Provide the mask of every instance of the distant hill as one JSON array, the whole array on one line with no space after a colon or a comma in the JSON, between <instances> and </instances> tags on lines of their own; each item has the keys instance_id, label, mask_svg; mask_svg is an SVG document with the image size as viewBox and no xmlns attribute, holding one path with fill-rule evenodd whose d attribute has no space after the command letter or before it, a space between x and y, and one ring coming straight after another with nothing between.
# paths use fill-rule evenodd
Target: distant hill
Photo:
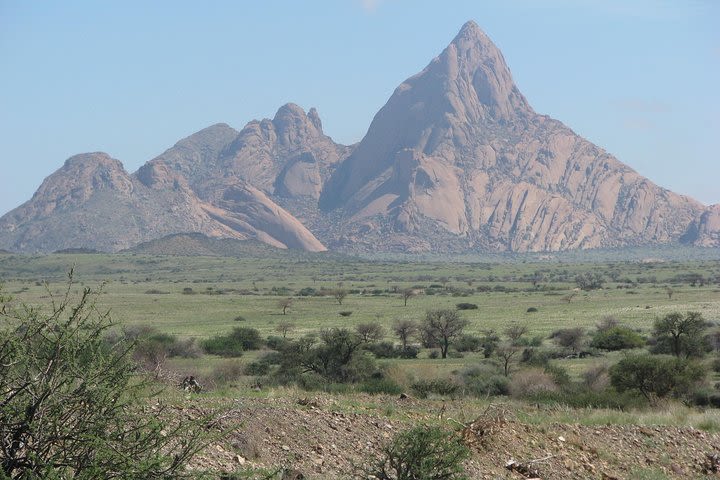
<instances>
[{"instance_id":1,"label":"distant hill","mask_svg":"<svg viewBox=\"0 0 720 480\"><path fill-rule=\"evenodd\" d=\"M146 242L120 252L147 255L193 256L222 256L245 257L259 257L280 255L287 254L286 250L272 247L262 242L251 240L241 240L225 238L212 238L200 233L179 233Z\"/></svg>"},{"instance_id":2,"label":"distant hill","mask_svg":"<svg viewBox=\"0 0 720 480\"><path fill-rule=\"evenodd\" d=\"M69 248L58 250L52 253L59 254L96 254L105 253L98 250L89 248L76 247L74 248Z\"/></svg>"}]
</instances>

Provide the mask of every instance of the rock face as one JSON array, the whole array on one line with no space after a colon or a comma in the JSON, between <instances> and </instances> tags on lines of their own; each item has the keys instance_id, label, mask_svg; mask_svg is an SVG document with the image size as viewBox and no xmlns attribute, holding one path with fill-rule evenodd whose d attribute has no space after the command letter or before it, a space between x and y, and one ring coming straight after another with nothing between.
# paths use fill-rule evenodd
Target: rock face
<instances>
[{"instance_id":1,"label":"rock face","mask_svg":"<svg viewBox=\"0 0 720 480\"><path fill-rule=\"evenodd\" d=\"M319 198L322 187L337 162L348 155L348 147L336 144L323 133L321 120L316 110L312 109L306 114L301 107L294 104L286 104L280 108L272 120L251 121L239 133L224 125L215 125L181 141L172 148L150 162L140 170L160 167L175 171L187 179L190 186L203 198L213 196L212 188L217 179L248 182L268 194L287 198L306 197L313 203Z\"/></svg>"},{"instance_id":2,"label":"rock face","mask_svg":"<svg viewBox=\"0 0 720 480\"><path fill-rule=\"evenodd\" d=\"M489 248L516 251L542 251L678 241L702 214L704 207L697 202L658 187L598 147L580 137L558 121L535 113L513 82L511 74L499 50L474 22L468 22L449 46L422 71L400 85L374 119L366 136L331 178L320 198L320 205L325 211L343 210L348 220L335 244L382 241L397 248L421 250ZM709 219L703 224L713 228Z\"/></svg>"},{"instance_id":3,"label":"rock face","mask_svg":"<svg viewBox=\"0 0 720 480\"><path fill-rule=\"evenodd\" d=\"M31 200L0 218L0 248L29 252L81 248L115 251L170 234L196 232L213 237L259 240L273 246L323 252L325 245L341 251L461 252L482 250L541 251L681 242L704 246L720 246L720 206L707 207L657 186L557 121L535 112L515 85L501 53L474 22L467 22L450 45L421 72L402 83L374 119L361 143L351 147L337 144L324 134L318 113L290 103L281 107L272 120L251 121L239 132L224 124L213 125L184 139L130 175L119 162L102 153L77 155L44 181Z\"/></svg>"},{"instance_id":4,"label":"rock face","mask_svg":"<svg viewBox=\"0 0 720 480\"><path fill-rule=\"evenodd\" d=\"M134 176L127 173L120 162L103 153L93 153L74 156L66 161L65 165L45 180L31 200L0 218L0 244L13 251L26 252L42 252L81 247L110 251L125 249L141 242L178 232L199 232L212 237L223 237L239 239L257 239L280 248L294 247L320 252L326 248L298 221L255 189L241 185L233 187L246 193L239 197L230 197L236 208L243 208L246 213L239 215L203 201L194 194L183 177L174 172L159 168L143 170Z\"/></svg>"}]
</instances>

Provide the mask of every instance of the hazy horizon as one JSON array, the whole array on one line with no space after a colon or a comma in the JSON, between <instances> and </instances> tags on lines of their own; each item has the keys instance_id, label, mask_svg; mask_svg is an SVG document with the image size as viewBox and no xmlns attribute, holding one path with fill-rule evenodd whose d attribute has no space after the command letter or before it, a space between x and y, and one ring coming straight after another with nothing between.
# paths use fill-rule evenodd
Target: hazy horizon
<instances>
[{"instance_id":1,"label":"hazy horizon","mask_svg":"<svg viewBox=\"0 0 720 480\"><path fill-rule=\"evenodd\" d=\"M131 172L184 137L219 121L239 130L250 120L271 117L281 105L290 102L318 109L325 132L339 142L352 145L363 137L372 119L400 83L423 68L446 47L466 20L475 20L502 51L520 89L537 112L554 117L661 186L708 204L720 203L720 165L710 152L717 151L720 69L720 35L714 28L720 18L720 5L707 1L676 3L643 1L628 6L618 1L483 2L457 1L451 7L405 0L352 0L301 5L283 2L260 6L220 2L199 7L186 2L125 3L112 5L79 2L68 5L51 5L38 2L13 3L0 0L0 51L6 74L0 80L0 137L4 183L0 199L0 216L29 199L42 181L74 154L101 150L122 161Z\"/></svg>"}]
</instances>

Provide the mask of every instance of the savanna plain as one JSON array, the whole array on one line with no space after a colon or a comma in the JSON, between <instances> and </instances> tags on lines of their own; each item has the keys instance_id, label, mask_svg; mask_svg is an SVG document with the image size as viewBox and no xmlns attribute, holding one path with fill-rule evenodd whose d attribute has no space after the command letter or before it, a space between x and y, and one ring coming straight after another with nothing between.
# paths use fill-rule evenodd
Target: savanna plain
<instances>
[{"instance_id":1,"label":"savanna plain","mask_svg":"<svg viewBox=\"0 0 720 480\"><path fill-rule=\"evenodd\" d=\"M124 339L134 344L135 376L150 380L144 387L148 408L158 405L178 423L213 416L212 426L184 473L206 478L716 478L720 469L720 377L720 262L715 251L692 249L685 252L635 252L629 261L619 253L555 256L534 255L397 260L286 252L238 257L73 253L36 256L0 254L1 291L16 305L24 304L46 311L69 290L71 298L81 297L84 288L101 289L96 306L113 320L105 341ZM423 434L430 446L436 433L446 462L429 466L425 476L402 476L402 462L412 463L412 454L432 458L433 452L414 449Z\"/></svg>"}]
</instances>

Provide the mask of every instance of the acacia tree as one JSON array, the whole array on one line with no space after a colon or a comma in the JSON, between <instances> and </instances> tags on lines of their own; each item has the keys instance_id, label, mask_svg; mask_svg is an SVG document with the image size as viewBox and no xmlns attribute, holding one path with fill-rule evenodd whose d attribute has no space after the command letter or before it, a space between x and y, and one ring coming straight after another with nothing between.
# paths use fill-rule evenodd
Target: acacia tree
<instances>
[{"instance_id":1,"label":"acacia tree","mask_svg":"<svg viewBox=\"0 0 720 480\"><path fill-rule=\"evenodd\" d=\"M278 301L278 306L283 309L282 310L282 314L285 315L288 308L292 305L294 299L290 298L285 298Z\"/></svg>"},{"instance_id":2,"label":"acacia tree","mask_svg":"<svg viewBox=\"0 0 720 480\"><path fill-rule=\"evenodd\" d=\"M342 305L343 300L345 299L348 294L347 290L340 288L337 289L333 291L333 297L337 300L339 305Z\"/></svg>"},{"instance_id":3,"label":"acacia tree","mask_svg":"<svg viewBox=\"0 0 720 480\"><path fill-rule=\"evenodd\" d=\"M422 326L422 331L429 343L438 345L440 349L441 358L446 358L451 341L461 335L468 324L468 322L459 315L457 311L451 309L427 310L425 321Z\"/></svg>"},{"instance_id":4,"label":"acacia tree","mask_svg":"<svg viewBox=\"0 0 720 480\"><path fill-rule=\"evenodd\" d=\"M407 306L407 303L409 299L417 295L415 289L409 288L405 288L407 289L402 290L401 294L404 301L404 306Z\"/></svg>"},{"instance_id":5,"label":"acacia tree","mask_svg":"<svg viewBox=\"0 0 720 480\"><path fill-rule=\"evenodd\" d=\"M293 322L287 321L283 321L278 323L278 324L275 328L276 331L281 334L283 338L286 338L288 334L289 333L295 329L295 325Z\"/></svg>"},{"instance_id":6,"label":"acacia tree","mask_svg":"<svg viewBox=\"0 0 720 480\"><path fill-rule=\"evenodd\" d=\"M403 350L406 350L409 341L413 336L417 334L419 327L415 321L407 319L400 319L395 321L393 325L393 329L394 333L398 336L402 344Z\"/></svg>"},{"instance_id":7,"label":"acacia tree","mask_svg":"<svg viewBox=\"0 0 720 480\"><path fill-rule=\"evenodd\" d=\"M63 298L52 297L49 311L14 303L0 292L0 322L5 326L0 332L0 477L13 479L42 478L177 478L183 475L184 464L203 446L204 430L196 423L169 424L164 421L168 413L162 408L151 411L143 408L143 394L149 387L148 381L137 380L134 374L135 366L131 359L132 345L121 340L110 346L104 338L113 325L108 313L98 309L96 302L99 292L86 288L76 301L71 296L72 272Z\"/></svg>"},{"instance_id":8,"label":"acacia tree","mask_svg":"<svg viewBox=\"0 0 720 480\"><path fill-rule=\"evenodd\" d=\"M684 315L678 312L674 312L666 315L661 319L656 320L654 327L654 334L658 342L656 346L655 350L661 353L667 351L677 357L683 356L687 357L694 356L702 356L705 352L707 346L703 335L706 328L706 325L701 313L697 312L688 312Z\"/></svg>"},{"instance_id":9,"label":"acacia tree","mask_svg":"<svg viewBox=\"0 0 720 480\"><path fill-rule=\"evenodd\" d=\"M376 342L380 340L384 337L385 333L383 326L378 323L374 322L370 322L368 323L364 323L358 324L355 328L357 335L359 336L363 343L372 343Z\"/></svg>"}]
</instances>

